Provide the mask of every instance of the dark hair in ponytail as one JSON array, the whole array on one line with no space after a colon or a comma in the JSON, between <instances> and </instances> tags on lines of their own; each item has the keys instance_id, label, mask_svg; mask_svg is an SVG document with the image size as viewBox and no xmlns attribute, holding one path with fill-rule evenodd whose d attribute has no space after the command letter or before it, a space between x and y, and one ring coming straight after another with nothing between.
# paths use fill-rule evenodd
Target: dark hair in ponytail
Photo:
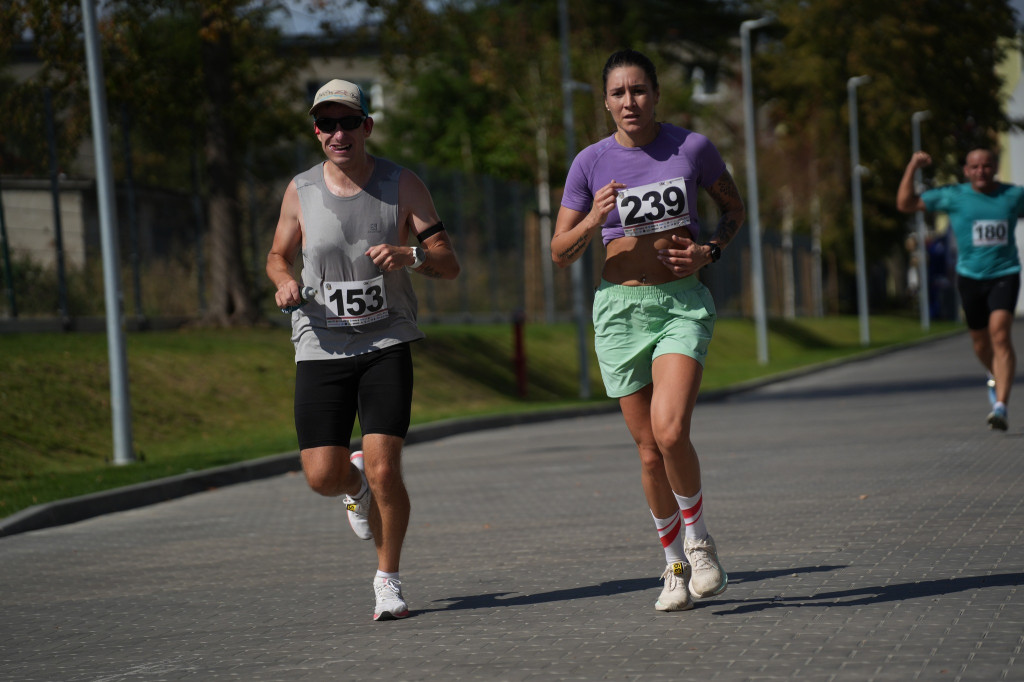
<instances>
[{"instance_id":1,"label":"dark hair in ponytail","mask_svg":"<svg viewBox=\"0 0 1024 682\"><path fill-rule=\"evenodd\" d=\"M645 55L637 51L630 49L614 52L608 59L603 69L602 76L603 87L606 92L607 86L607 80L610 73L615 69L626 66L635 66L639 67L643 70L650 81L654 90L659 91L656 69L652 61Z\"/></svg>"}]
</instances>

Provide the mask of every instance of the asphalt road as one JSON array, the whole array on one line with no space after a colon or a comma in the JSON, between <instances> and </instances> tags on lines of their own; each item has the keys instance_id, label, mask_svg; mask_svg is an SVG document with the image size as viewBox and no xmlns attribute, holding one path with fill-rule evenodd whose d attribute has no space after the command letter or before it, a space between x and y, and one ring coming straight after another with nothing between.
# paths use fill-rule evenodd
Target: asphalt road
<instances>
[{"instance_id":1,"label":"asphalt road","mask_svg":"<svg viewBox=\"0 0 1024 682\"><path fill-rule=\"evenodd\" d=\"M730 576L729 590L685 613L654 611L664 557L640 488L635 451L619 414L602 414L456 434L407 446L405 469L414 507L401 573L412 616L402 621L372 622L374 549L350 533L341 503L309 493L300 473L278 475L73 523L0 537L0 679L13 681L232 680L1019 680L1024 679L1024 509L1024 410L1011 404L1009 432L989 432L984 421L988 408L983 379L964 333L949 338L804 375L697 405L693 438L703 463L706 519ZM1018 354L1024 329L1017 323Z\"/></svg>"}]
</instances>

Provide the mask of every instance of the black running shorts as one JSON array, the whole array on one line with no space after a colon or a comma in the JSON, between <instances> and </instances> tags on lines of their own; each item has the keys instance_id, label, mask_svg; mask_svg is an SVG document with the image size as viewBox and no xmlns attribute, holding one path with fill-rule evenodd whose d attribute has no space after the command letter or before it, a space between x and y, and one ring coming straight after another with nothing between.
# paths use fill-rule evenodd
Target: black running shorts
<instances>
[{"instance_id":1,"label":"black running shorts","mask_svg":"<svg viewBox=\"0 0 1024 682\"><path fill-rule=\"evenodd\" d=\"M1020 286L1020 272L1010 275L993 279L979 280L958 275L957 284L967 325L970 330L979 330L988 328L990 313L995 310L1007 310L1013 313L1016 308Z\"/></svg>"},{"instance_id":2,"label":"black running shorts","mask_svg":"<svg viewBox=\"0 0 1024 682\"><path fill-rule=\"evenodd\" d=\"M331 360L301 361L297 363L296 374L294 413L299 446L301 450L327 446L349 447L355 419L358 415L362 434L382 434L405 438L409 429L413 383L413 370L410 345L404 343L351 358Z\"/></svg>"}]
</instances>

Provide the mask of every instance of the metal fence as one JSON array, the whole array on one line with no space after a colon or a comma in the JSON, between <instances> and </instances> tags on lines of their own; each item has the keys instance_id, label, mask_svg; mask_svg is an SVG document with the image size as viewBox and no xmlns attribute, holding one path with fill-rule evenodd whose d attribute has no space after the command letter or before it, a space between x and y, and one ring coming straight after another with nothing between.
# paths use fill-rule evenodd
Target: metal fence
<instances>
[{"instance_id":1,"label":"metal fence","mask_svg":"<svg viewBox=\"0 0 1024 682\"><path fill-rule=\"evenodd\" d=\"M573 318L574 294L571 271L553 266L539 211L536 188L483 176L416 168L430 189L463 265L462 275L454 282L413 277L423 322L497 322L521 315L531 322L565 321ZM5 258L0 262L6 294L0 308L5 318L103 316L102 274L93 184L83 181L58 183L57 199L50 202L49 183L38 183L31 212L15 204L24 200L24 191L3 180L0 213ZM205 226L201 196L148 188L130 190L122 183L117 187L119 233L123 266L122 289L126 317L195 317L204 313L208 277ZM765 296L770 317L811 316L833 311L843 291L828 293L823 281L838 281L805 234L786 239L771 229L764 233L762 246ZM273 185L250 181L243 192L243 256L254 293L269 316L274 312L273 292L262 270L276 224L284 182ZM701 271L722 316L752 316L749 235L742 230L718 264ZM603 250L599 243L589 249L584 285L585 311L600 272ZM61 213L80 211L76 219L62 221L81 229L57 240ZM55 258L56 249L68 250L70 242L85 255L80 259ZM700 207L706 225L714 226L713 207ZM31 240L11 238L31 234Z\"/></svg>"}]
</instances>

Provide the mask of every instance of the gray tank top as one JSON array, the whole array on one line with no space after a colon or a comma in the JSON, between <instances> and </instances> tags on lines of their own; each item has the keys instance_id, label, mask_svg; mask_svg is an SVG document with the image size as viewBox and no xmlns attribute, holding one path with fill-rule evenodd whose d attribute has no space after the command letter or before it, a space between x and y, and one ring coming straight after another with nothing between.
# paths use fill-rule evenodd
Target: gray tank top
<instances>
[{"instance_id":1,"label":"gray tank top","mask_svg":"<svg viewBox=\"0 0 1024 682\"><path fill-rule=\"evenodd\" d=\"M370 246L385 243L399 245L398 192L401 167L385 159L374 157L375 165L370 179L363 191L353 197L339 197L329 191L324 180L322 163L295 177L305 230L301 283L316 290L316 297L292 314L292 339L296 352L296 361L348 358L423 338L423 334L416 324L418 303L406 268L381 274L365 252Z\"/></svg>"}]
</instances>

